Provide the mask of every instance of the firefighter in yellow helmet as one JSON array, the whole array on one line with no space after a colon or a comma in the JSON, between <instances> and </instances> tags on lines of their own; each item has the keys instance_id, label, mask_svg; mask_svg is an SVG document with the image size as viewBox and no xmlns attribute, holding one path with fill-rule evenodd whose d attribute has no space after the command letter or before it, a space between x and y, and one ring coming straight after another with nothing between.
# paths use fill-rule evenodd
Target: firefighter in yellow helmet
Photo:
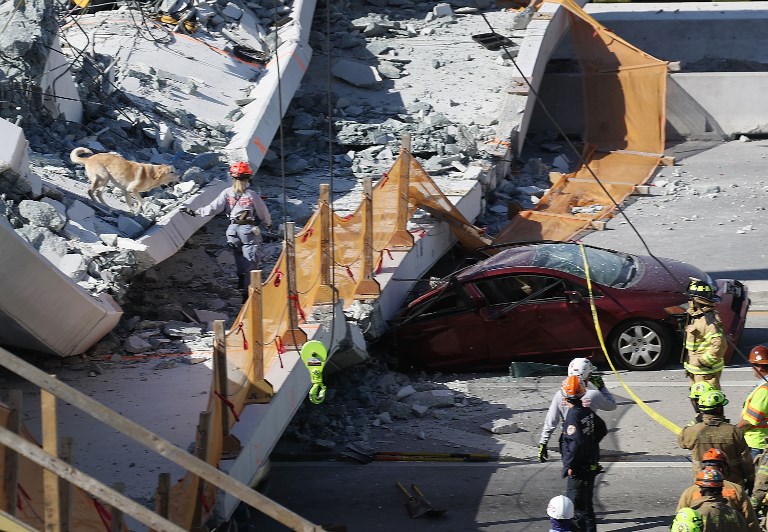
<instances>
[{"instance_id":1,"label":"firefighter in yellow helmet","mask_svg":"<svg viewBox=\"0 0 768 532\"><path fill-rule=\"evenodd\" d=\"M721 390L712 390L702 395L699 399L699 407L703 414L703 420L695 425L684 427L678 435L678 444L685 449L690 449L692 454L691 458L694 476L700 472L705 454L713 447L722 451L727 460L728 466L727 478L732 481L750 489L754 481L755 471L750 451L745 442L743 432L724 417L724 406L729 402Z\"/></svg>"},{"instance_id":2,"label":"firefighter in yellow helmet","mask_svg":"<svg viewBox=\"0 0 768 532\"><path fill-rule=\"evenodd\" d=\"M683 508L679 508L676 514L670 529L671 532L702 532L703 523L701 517L698 512L690 508L687 507Z\"/></svg>"},{"instance_id":3,"label":"firefighter in yellow helmet","mask_svg":"<svg viewBox=\"0 0 768 532\"><path fill-rule=\"evenodd\" d=\"M768 348L762 345L758 345L750 351L749 362L752 366L754 376L760 380L759 384L751 391L744 403L740 419L736 426L743 430L745 439L752 452L754 458L766 448L766 437L768 437L768 379Z\"/></svg>"},{"instance_id":4,"label":"firefighter in yellow helmet","mask_svg":"<svg viewBox=\"0 0 768 532\"><path fill-rule=\"evenodd\" d=\"M689 301L688 315L689 321L685 329L685 347L687 351L687 359L684 363L684 367L692 385L697 382L708 381L715 389L720 389L720 383L719 379L724 366L724 356L727 346L720 318L715 309L716 300L713 288L709 283L691 277L687 290ZM694 410L698 412L694 403Z\"/></svg>"}]
</instances>

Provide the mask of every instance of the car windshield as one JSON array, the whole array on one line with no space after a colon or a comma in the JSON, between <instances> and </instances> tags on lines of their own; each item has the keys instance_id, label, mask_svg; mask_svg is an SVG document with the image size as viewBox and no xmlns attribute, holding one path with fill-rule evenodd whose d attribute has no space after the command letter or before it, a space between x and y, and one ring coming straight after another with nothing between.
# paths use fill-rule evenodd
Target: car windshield
<instances>
[{"instance_id":1,"label":"car windshield","mask_svg":"<svg viewBox=\"0 0 768 532\"><path fill-rule=\"evenodd\" d=\"M605 286L618 287L626 287L636 274L637 268L635 259L629 255L585 246L588 264L592 281ZM534 266L553 269L581 277L586 278L583 259L579 245L564 243L537 246L535 254L531 264Z\"/></svg>"}]
</instances>

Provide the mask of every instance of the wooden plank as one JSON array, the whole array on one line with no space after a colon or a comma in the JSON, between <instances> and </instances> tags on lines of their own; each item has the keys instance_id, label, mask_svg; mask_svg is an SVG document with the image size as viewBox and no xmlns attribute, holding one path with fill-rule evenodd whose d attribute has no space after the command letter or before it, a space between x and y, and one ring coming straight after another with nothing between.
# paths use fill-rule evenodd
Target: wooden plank
<instances>
[{"instance_id":1,"label":"wooden plank","mask_svg":"<svg viewBox=\"0 0 768 532\"><path fill-rule=\"evenodd\" d=\"M170 473L159 473L158 491L159 505L159 512L162 517L167 518L169 513L169 498L171 486L170 485Z\"/></svg>"},{"instance_id":2,"label":"wooden plank","mask_svg":"<svg viewBox=\"0 0 768 532\"><path fill-rule=\"evenodd\" d=\"M119 506L112 506L111 509L112 518L111 523L111 532L122 532L124 523L123 513ZM116 492L120 494L124 494L125 490L125 486L123 482L118 482L113 484L113 488Z\"/></svg>"},{"instance_id":3,"label":"wooden plank","mask_svg":"<svg viewBox=\"0 0 768 532\"><path fill-rule=\"evenodd\" d=\"M228 377L226 351L226 346L225 325L224 320L215 320L213 324L214 339L213 346L213 355L214 373L216 380L215 386L220 395L221 415L221 423L222 433L225 437L229 435L230 431L229 420L229 410L223 400L228 398Z\"/></svg>"},{"instance_id":4,"label":"wooden plank","mask_svg":"<svg viewBox=\"0 0 768 532\"><path fill-rule=\"evenodd\" d=\"M71 484L62 478L59 478L60 509L61 511L61 526L63 531L68 532L77 532L72 530L71 523ZM68 464L72 464L73 458L73 449L74 443L72 437L63 437L61 443L60 458Z\"/></svg>"},{"instance_id":5,"label":"wooden plank","mask_svg":"<svg viewBox=\"0 0 768 532\"><path fill-rule=\"evenodd\" d=\"M46 390L41 390L41 413L43 450L52 457L58 458L58 441L57 430L56 397ZM59 479L55 473L47 469L43 473L44 503L44 519L46 532L61 532L61 518L59 492Z\"/></svg>"},{"instance_id":6,"label":"wooden plank","mask_svg":"<svg viewBox=\"0 0 768 532\"><path fill-rule=\"evenodd\" d=\"M20 454L59 476L80 487L97 498L114 506L119 506L127 513L139 521L153 528L167 532L185 532L182 528L167 520L161 518L153 512L132 500L116 492L97 480L85 474L58 458L47 454L43 449L19 436L0 426L0 443L12 447Z\"/></svg>"},{"instance_id":7,"label":"wooden plank","mask_svg":"<svg viewBox=\"0 0 768 532\"><path fill-rule=\"evenodd\" d=\"M289 327L283 335L284 343L285 347L299 349L307 340L306 334L299 326L299 317L298 308L300 304L296 283L296 264L295 241L295 222L286 222L285 227L286 236L285 241L286 261L288 284Z\"/></svg>"},{"instance_id":8,"label":"wooden plank","mask_svg":"<svg viewBox=\"0 0 768 532\"><path fill-rule=\"evenodd\" d=\"M17 357L0 346L0 364L41 388L49 391L70 404L82 410L98 420L151 449L172 462L203 478L242 501L296 531L319 532L323 529L288 509L210 465L201 461L170 442L120 414ZM107 502L111 501L99 496ZM122 510L127 511L124 504Z\"/></svg>"},{"instance_id":9,"label":"wooden plank","mask_svg":"<svg viewBox=\"0 0 768 532\"><path fill-rule=\"evenodd\" d=\"M395 230L389 243L389 247L395 250L406 248L410 249L414 243L413 236L407 231L407 224L410 218L409 205L409 192L411 153L411 139L409 134L404 134L401 139L400 160L400 169L398 181L398 195L397 216Z\"/></svg>"},{"instance_id":10,"label":"wooden plank","mask_svg":"<svg viewBox=\"0 0 768 532\"><path fill-rule=\"evenodd\" d=\"M363 197L365 217L364 222L364 230L362 278L356 287L355 296L356 299L368 299L378 297L381 292L380 285L374 278L374 272L375 268L373 264L374 243L373 230L373 187L371 177L366 177L363 181Z\"/></svg>"},{"instance_id":11,"label":"wooden plank","mask_svg":"<svg viewBox=\"0 0 768 532\"><path fill-rule=\"evenodd\" d=\"M250 352L253 362L253 379L245 404L266 403L274 396L274 390L272 386L264 377L264 345L263 316L262 270L255 270L250 272L251 276L249 302L246 312L247 319L251 333L251 345Z\"/></svg>"},{"instance_id":12,"label":"wooden plank","mask_svg":"<svg viewBox=\"0 0 768 532\"><path fill-rule=\"evenodd\" d=\"M3 477L4 485L4 491L7 496L6 505L7 511L10 516L15 516L17 506L16 501L17 497L18 475L19 471L18 466L18 454L10 448L5 448L5 454L4 473ZM20 415L22 404L22 391L17 389L8 390L8 405L10 408L7 424L7 428L16 434L20 434Z\"/></svg>"},{"instance_id":13,"label":"wooden plank","mask_svg":"<svg viewBox=\"0 0 768 532\"><path fill-rule=\"evenodd\" d=\"M211 412L205 411L200 413L199 417L199 421L197 429L199 445L197 449L197 458L204 462L207 462L208 454L208 439L209 433L208 429L211 417ZM202 532L205 530L204 523L206 518L202 502L205 492L205 480L199 477L195 500L191 501L195 505L195 509L193 518L191 532ZM222 403L222 409L226 407Z\"/></svg>"},{"instance_id":14,"label":"wooden plank","mask_svg":"<svg viewBox=\"0 0 768 532\"><path fill-rule=\"evenodd\" d=\"M36 529L17 519L8 513L0 510L0 529L4 532L37 532L37 529Z\"/></svg>"}]
</instances>

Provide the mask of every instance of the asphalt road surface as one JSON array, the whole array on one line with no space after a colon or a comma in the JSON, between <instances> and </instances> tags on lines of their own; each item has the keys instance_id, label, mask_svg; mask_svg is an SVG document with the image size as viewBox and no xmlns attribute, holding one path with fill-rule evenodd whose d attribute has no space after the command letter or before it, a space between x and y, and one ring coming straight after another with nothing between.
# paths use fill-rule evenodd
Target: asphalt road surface
<instances>
[{"instance_id":1,"label":"asphalt road surface","mask_svg":"<svg viewBox=\"0 0 768 532\"><path fill-rule=\"evenodd\" d=\"M549 461L541 465L534 456L545 412L561 377L510 379L501 374L466 375L466 392L489 405L504 405L506 416L519 422L520 432L509 436L517 445L518 457L506 452L502 460L482 463L456 462L374 462L363 464L345 460L273 463L266 495L317 524L343 526L349 531L401 531L436 530L448 532L548 530L547 505L550 498L566 491L559 454L555 451L557 431L550 443ZM595 505L599 531L668 531L679 495L693 480L688 452L677 447L676 436L639 409L619 382L619 378L653 410L679 427L689 423L693 414L687 398L688 382L679 363L672 362L663 371L606 373L605 380L620 406L613 412L602 413L610 431L602 445L605 473L598 477ZM731 401L725 412L735 423L744 399L756 383L749 368L736 358L723 374L723 389ZM398 438L392 429L386 437L389 444L397 441L403 451L421 450L439 440L456 442L456 432L473 432L466 420L447 425L444 432L434 431L424 440ZM442 516L411 519L406 507L406 497L396 488L396 480L407 486L417 484L434 508L447 510ZM761 311L750 314L741 345L742 351L768 338L768 313ZM260 514L252 524L259 531L288 530L269 518ZM452 451L474 453L490 449L453 446ZM532 400L534 387L541 392Z\"/></svg>"}]
</instances>

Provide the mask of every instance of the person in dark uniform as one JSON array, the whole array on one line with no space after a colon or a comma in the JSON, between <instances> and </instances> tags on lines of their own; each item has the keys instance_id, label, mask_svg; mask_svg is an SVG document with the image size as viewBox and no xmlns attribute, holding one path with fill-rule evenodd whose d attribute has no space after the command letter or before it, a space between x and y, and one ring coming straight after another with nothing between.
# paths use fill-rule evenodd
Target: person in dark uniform
<instances>
[{"instance_id":1,"label":"person in dark uniform","mask_svg":"<svg viewBox=\"0 0 768 532\"><path fill-rule=\"evenodd\" d=\"M588 407L583 406L581 399L586 392L586 387L580 377L573 375L563 380L562 393L568 404L569 409L565 417L560 442L563 465L562 476L567 479L567 489L566 496L573 501L575 510L573 523L576 530L584 532L593 532L597 530L593 504L593 498L595 477L601 470L599 463L599 443L607 435L607 429L604 421Z\"/></svg>"}]
</instances>

